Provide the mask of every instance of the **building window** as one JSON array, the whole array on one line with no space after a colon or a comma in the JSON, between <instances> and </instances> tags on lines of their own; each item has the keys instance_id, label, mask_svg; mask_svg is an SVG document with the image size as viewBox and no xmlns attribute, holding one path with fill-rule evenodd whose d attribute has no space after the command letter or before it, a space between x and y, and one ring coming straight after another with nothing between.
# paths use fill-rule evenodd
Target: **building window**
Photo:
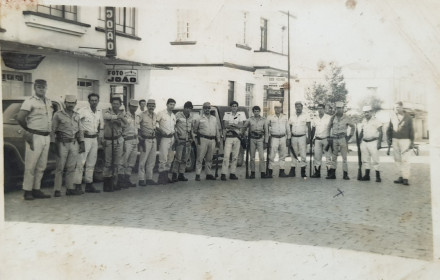
<instances>
[{"instance_id":1,"label":"building window","mask_svg":"<svg viewBox=\"0 0 440 280\"><path fill-rule=\"evenodd\" d=\"M249 83L246 83L245 104L245 105L248 110L250 116L252 112L253 98L253 91L254 85Z\"/></svg>"},{"instance_id":2,"label":"building window","mask_svg":"<svg viewBox=\"0 0 440 280\"><path fill-rule=\"evenodd\" d=\"M31 74L18 72L2 71L2 98L4 99L13 98L19 96L30 96L32 93L32 89Z\"/></svg>"},{"instance_id":3,"label":"building window","mask_svg":"<svg viewBox=\"0 0 440 280\"><path fill-rule=\"evenodd\" d=\"M194 40L194 28L193 24L194 16L195 16L193 10L177 10L177 36L176 41L190 41Z\"/></svg>"},{"instance_id":4,"label":"building window","mask_svg":"<svg viewBox=\"0 0 440 280\"><path fill-rule=\"evenodd\" d=\"M242 17L243 23L242 38L241 43L246 46L248 45L247 36L247 31L248 19L249 13L247 12L243 12L243 19Z\"/></svg>"},{"instance_id":5,"label":"building window","mask_svg":"<svg viewBox=\"0 0 440 280\"><path fill-rule=\"evenodd\" d=\"M261 51L266 50L267 50L267 26L268 22L266 19L262 18L260 20L260 32L261 36L260 49Z\"/></svg>"},{"instance_id":6,"label":"building window","mask_svg":"<svg viewBox=\"0 0 440 280\"><path fill-rule=\"evenodd\" d=\"M77 96L78 100L88 100L88 95L91 93L97 93L98 95L99 87L99 81L95 80L83 79L78 79L77 82Z\"/></svg>"},{"instance_id":7,"label":"building window","mask_svg":"<svg viewBox=\"0 0 440 280\"><path fill-rule=\"evenodd\" d=\"M124 7L116 7L115 9L115 13L116 31L131 35L136 35L136 30L135 26L136 20L136 8ZM104 26L105 16L105 8L103 7L99 7L99 20L102 21L102 26Z\"/></svg>"},{"instance_id":8,"label":"building window","mask_svg":"<svg viewBox=\"0 0 440 280\"><path fill-rule=\"evenodd\" d=\"M77 6L56 5L37 5L37 12L50 15L53 16L58 17L69 20L76 21L77 21Z\"/></svg>"}]
</instances>

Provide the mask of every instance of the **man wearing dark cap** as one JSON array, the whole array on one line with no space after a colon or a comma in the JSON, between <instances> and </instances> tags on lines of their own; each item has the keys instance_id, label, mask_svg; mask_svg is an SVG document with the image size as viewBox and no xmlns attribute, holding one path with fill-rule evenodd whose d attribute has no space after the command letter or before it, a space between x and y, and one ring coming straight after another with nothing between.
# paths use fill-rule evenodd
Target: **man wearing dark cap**
<instances>
[{"instance_id":1,"label":"man wearing dark cap","mask_svg":"<svg viewBox=\"0 0 440 280\"><path fill-rule=\"evenodd\" d=\"M65 179L66 189L66 195L82 195L81 185L74 186L75 169L79 152L82 153L85 151L83 132L80 122L80 115L73 110L77 103L77 99L75 95L66 95L65 100L65 110L60 110L55 113L52 121L51 144L51 151L57 155L56 169L55 173L54 190L54 197L61 197L61 188L64 169L66 169Z\"/></svg>"},{"instance_id":2,"label":"man wearing dark cap","mask_svg":"<svg viewBox=\"0 0 440 280\"><path fill-rule=\"evenodd\" d=\"M167 184L173 181L168 178L168 173L170 170L173 159L173 153L172 149L174 141L176 118L175 114L171 111L175 108L176 101L170 97L167 101L167 109L158 113L157 117L158 129L161 135L159 150L159 175L158 184Z\"/></svg>"},{"instance_id":3,"label":"man wearing dark cap","mask_svg":"<svg viewBox=\"0 0 440 280\"><path fill-rule=\"evenodd\" d=\"M190 155L191 150L191 146L195 139L192 129L194 118L192 111L193 107L192 103L189 101L184 104L184 110L176 113L176 132L175 136L176 146L176 152L173 164L173 171L172 180L173 182L182 181L189 181L184 175L186 167L186 163Z\"/></svg>"},{"instance_id":4,"label":"man wearing dark cap","mask_svg":"<svg viewBox=\"0 0 440 280\"><path fill-rule=\"evenodd\" d=\"M139 139L140 154L139 161L138 177L139 181L139 186L156 185L157 183L153 179L153 170L156 160L157 145L156 134L156 127L157 121L156 115L154 111L156 107L156 103L154 99L149 99L146 106L147 110L138 115L139 129L138 133Z\"/></svg>"},{"instance_id":5,"label":"man wearing dark cap","mask_svg":"<svg viewBox=\"0 0 440 280\"><path fill-rule=\"evenodd\" d=\"M123 114L126 121L126 124L123 129L122 135L124 139L124 151L121 160L119 172L118 176L118 180L122 182L121 187L123 188L136 187L136 184L131 183L130 178L134 167L136 163L137 156L138 150L138 125L137 118L135 114L138 107L138 101L132 99L129 103L129 110Z\"/></svg>"},{"instance_id":6,"label":"man wearing dark cap","mask_svg":"<svg viewBox=\"0 0 440 280\"><path fill-rule=\"evenodd\" d=\"M111 108L103 111L103 116L105 124L104 127L104 138L103 145L105 153L105 164L103 172L104 178L104 184L103 188L104 192L111 192L115 190L120 190L122 182L118 182L117 174L119 173L120 165L120 159L123 151L123 141L122 132L123 128L126 124L123 111L120 108L123 101L118 97L111 97Z\"/></svg>"},{"instance_id":7,"label":"man wearing dark cap","mask_svg":"<svg viewBox=\"0 0 440 280\"><path fill-rule=\"evenodd\" d=\"M47 164L48 155L50 144L50 133L52 129L52 119L53 109L51 101L45 97L47 89L47 83L45 80L37 79L34 84L35 95L32 96L24 101L17 116L17 121L24 128L23 136L26 142L24 179L23 182L24 200L32 200L35 198L50 198L50 196L43 193L40 189L42 177Z\"/></svg>"}]
</instances>

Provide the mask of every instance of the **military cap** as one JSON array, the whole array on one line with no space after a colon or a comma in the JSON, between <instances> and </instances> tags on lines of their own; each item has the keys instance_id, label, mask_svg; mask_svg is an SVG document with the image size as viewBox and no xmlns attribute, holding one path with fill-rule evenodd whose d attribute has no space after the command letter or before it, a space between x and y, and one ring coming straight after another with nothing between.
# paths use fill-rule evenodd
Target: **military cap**
<instances>
[{"instance_id":1,"label":"military cap","mask_svg":"<svg viewBox=\"0 0 440 280\"><path fill-rule=\"evenodd\" d=\"M135 107L139 106L139 101L132 99L131 101L130 99L129 105L132 106L137 106Z\"/></svg>"},{"instance_id":2,"label":"military cap","mask_svg":"<svg viewBox=\"0 0 440 280\"><path fill-rule=\"evenodd\" d=\"M193 109L193 105L191 101L187 101L184 105L184 109L185 108Z\"/></svg>"},{"instance_id":3,"label":"military cap","mask_svg":"<svg viewBox=\"0 0 440 280\"><path fill-rule=\"evenodd\" d=\"M77 96L75 95L66 95L65 98L65 102L76 102L77 100Z\"/></svg>"},{"instance_id":4,"label":"military cap","mask_svg":"<svg viewBox=\"0 0 440 280\"><path fill-rule=\"evenodd\" d=\"M34 83L35 83L35 85L39 84L40 85L45 85L46 86L47 85L47 81L43 79L36 79Z\"/></svg>"},{"instance_id":5,"label":"military cap","mask_svg":"<svg viewBox=\"0 0 440 280\"><path fill-rule=\"evenodd\" d=\"M155 100L153 99L148 99L147 104L156 104Z\"/></svg>"},{"instance_id":6,"label":"military cap","mask_svg":"<svg viewBox=\"0 0 440 280\"><path fill-rule=\"evenodd\" d=\"M298 104L303 105L302 101L296 101L295 104L296 106Z\"/></svg>"},{"instance_id":7,"label":"military cap","mask_svg":"<svg viewBox=\"0 0 440 280\"><path fill-rule=\"evenodd\" d=\"M344 107L344 103L342 102L335 102L335 107L338 108L343 108Z\"/></svg>"},{"instance_id":8,"label":"military cap","mask_svg":"<svg viewBox=\"0 0 440 280\"><path fill-rule=\"evenodd\" d=\"M365 112L373 110L372 109L372 107L370 106L363 106L362 111Z\"/></svg>"}]
</instances>

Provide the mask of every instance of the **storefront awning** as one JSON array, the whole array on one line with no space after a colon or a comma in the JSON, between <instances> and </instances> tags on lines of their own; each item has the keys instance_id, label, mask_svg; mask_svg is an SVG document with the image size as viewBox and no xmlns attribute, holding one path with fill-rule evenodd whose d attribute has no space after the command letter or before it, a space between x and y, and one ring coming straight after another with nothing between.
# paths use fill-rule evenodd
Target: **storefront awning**
<instances>
[{"instance_id":1,"label":"storefront awning","mask_svg":"<svg viewBox=\"0 0 440 280\"><path fill-rule=\"evenodd\" d=\"M116 58L111 58L109 57L92 54L86 52L66 50L60 49L29 44L25 44L11 41L0 40L1 50L2 53L20 53L32 55L63 55L71 57L90 59L98 61L110 67L115 66L126 66L132 68L136 67L137 69L152 70L172 70L169 67L139 62Z\"/></svg>"}]
</instances>

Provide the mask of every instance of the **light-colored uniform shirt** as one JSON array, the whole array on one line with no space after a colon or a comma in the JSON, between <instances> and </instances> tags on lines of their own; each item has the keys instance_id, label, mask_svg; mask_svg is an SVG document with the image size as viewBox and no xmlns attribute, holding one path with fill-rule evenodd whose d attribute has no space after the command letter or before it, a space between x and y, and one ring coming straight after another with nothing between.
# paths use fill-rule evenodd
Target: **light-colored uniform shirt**
<instances>
[{"instance_id":1,"label":"light-colored uniform shirt","mask_svg":"<svg viewBox=\"0 0 440 280\"><path fill-rule=\"evenodd\" d=\"M104 130L104 137L112 137L112 128L113 130L113 137L121 136L122 134L123 127L124 125L121 120L117 119L118 114L115 114L112 109L105 109L103 113L104 123L105 121Z\"/></svg>"},{"instance_id":2,"label":"light-colored uniform shirt","mask_svg":"<svg viewBox=\"0 0 440 280\"><path fill-rule=\"evenodd\" d=\"M379 135L378 127L382 127L382 123L379 122L375 117L371 117L370 120L364 119L362 122L360 127L363 132L363 139L370 140L368 139L377 138Z\"/></svg>"},{"instance_id":3,"label":"light-colored uniform shirt","mask_svg":"<svg viewBox=\"0 0 440 280\"><path fill-rule=\"evenodd\" d=\"M157 122L161 131L168 135L174 133L175 131L176 117L174 113L169 114L167 110L163 110L157 114Z\"/></svg>"},{"instance_id":4,"label":"light-colored uniform shirt","mask_svg":"<svg viewBox=\"0 0 440 280\"><path fill-rule=\"evenodd\" d=\"M91 135L99 133L99 129L103 130L104 122L102 112L99 108L95 110L97 111L93 112L90 107L85 107L78 109L78 113L80 117L81 122L81 127L84 132L85 133Z\"/></svg>"},{"instance_id":5,"label":"light-colored uniform shirt","mask_svg":"<svg viewBox=\"0 0 440 280\"><path fill-rule=\"evenodd\" d=\"M127 123L123 128L123 130L122 134L124 137L128 137L137 135L137 130L139 126L138 123L138 118L134 115L132 115L128 110L124 115L124 117Z\"/></svg>"},{"instance_id":6,"label":"light-colored uniform shirt","mask_svg":"<svg viewBox=\"0 0 440 280\"><path fill-rule=\"evenodd\" d=\"M155 131L156 127L157 119L156 113L153 112L151 115L147 110L145 111L139 115L139 120L138 118L139 124L139 128L142 136L154 136L156 135Z\"/></svg>"},{"instance_id":7,"label":"light-colored uniform shirt","mask_svg":"<svg viewBox=\"0 0 440 280\"><path fill-rule=\"evenodd\" d=\"M44 100L35 95L34 95L24 101L21 107L21 110L28 111L29 113L26 119L27 127L34 130L42 131L46 132L50 132L52 128L52 122L53 108L51 100L47 98Z\"/></svg>"},{"instance_id":8,"label":"light-colored uniform shirt","mask_svg":"<svg viewBox=\"0 0 440 280\"><path fill-rule=\"evenodd\" d=\"M218 134L217 119L215 116L210 115L206 116L204 113L200 118L195 120L194 125L194 132L202 134L208 136L217 136Z\"/></svg>"},{"instance_id":9,"label":"light-colored uniform shirt","mask_svg":"<svg viewBox=\"0 0 440 280\"><path fill-rule=\"evenodd\" d=\"M312 126L315 127L315 136L321 138L325 138L329 136L329 126L331 118L331 116L327 114L324 114L322 118L318 115L316 116L315 117L312 122Z\"/></svg>"},{"instance_id":10,"label":"light-colored uniform shirt","mask_svg":"<svg viewBox=\"0 0 440 280\"><path fill-rule=\"evenodd\" d=\"M290 125L292 125L291 131L292 135L302 135L307 134L308 127L307 127L306 123L311 121L310 120L309 118L303 111L299 116L295 113L291 115L289 122Z\"/></svg>"},{"instance_id":11,"label":"light-colored uniform shirt","mask_svg":"<svg viewBox=\"0 0 440 280\"><path fill-rule=\"evenodd\" d=\"M244 112L238 112L234 115L233 116L232 112L225 112L225 114L223 118L223 121L228 121L230 125L231 124L235 124L236 125L244 122L245 120L246 122L246 116ZM225 131L234 131L238 134L242 133L241 132L241 128L230 128Z\"/></svg>"},{"instance_id":12,"label":"light-colored uniform shirt","mask_svg":"<svg viewBox=\"0 0 440 280\"><path fill-rule=\"evenodd\" d=\"M61 110L55 113L53 117L52 124L51 141L53 142L57 139L70 139L74 138L79 141L83 141L84 137L83 135L83 131L80 124L80 116L77 112L73 112L72 117L66 112Z\"/></svg>"},{"instance_id":13,"label":"light-colored uniform shirt","mask_svg":"<svg viewBox=\"0 0 440 280\"><path fill-rule=\"evenodd\" d=\"M194 118L193 113L190 113L189 117L187 118L181 110L180 112L176 113L176 125L175 127L178 139L183 139L187 140L192 138L191 135L193 126Z\"/></svg>"},{"instance_id":14,"label":"light-colored uniform shirt","mask_svg":"<svg viewBox=\"0 0 440 280\"><path fill-rule=\"evenodd\" d=\"M351 125L352 123L351 118L344 114L343 114L341 118L340 119L336 116L335 115L332 123L330 123L330 124L332 131L331 136L342 136L344 133L346 136L347 132L347 126Z\"/></svg>"},{"instance_id":15,"label":"light-colored uniform shirt","mask_svg":"<svg viewBox=\"0 0 440 280\"><path fill-rule=\"evenodd\" d=\"M266 119L263 117L255 118L257 117L253 116L246 120L244 125L246 128L249 127L251 132L255 132L259 134L264 134L265 130Z\"/></svg>"},{"instance_id":16,"label":"light-colored uniform shirt","mask_svg":"<svg viewBox=\"0 0 440 280\"><path fill-rule=\"evenodd\" d=\"M288 140L289 138L290 140L290 129L288 120L287 115L283 114L281 114L278 116L276 114L268 116L266 124L270 135L276 135L278 136L282 135L286 135Z\"/></svg>"}]
</instances>

